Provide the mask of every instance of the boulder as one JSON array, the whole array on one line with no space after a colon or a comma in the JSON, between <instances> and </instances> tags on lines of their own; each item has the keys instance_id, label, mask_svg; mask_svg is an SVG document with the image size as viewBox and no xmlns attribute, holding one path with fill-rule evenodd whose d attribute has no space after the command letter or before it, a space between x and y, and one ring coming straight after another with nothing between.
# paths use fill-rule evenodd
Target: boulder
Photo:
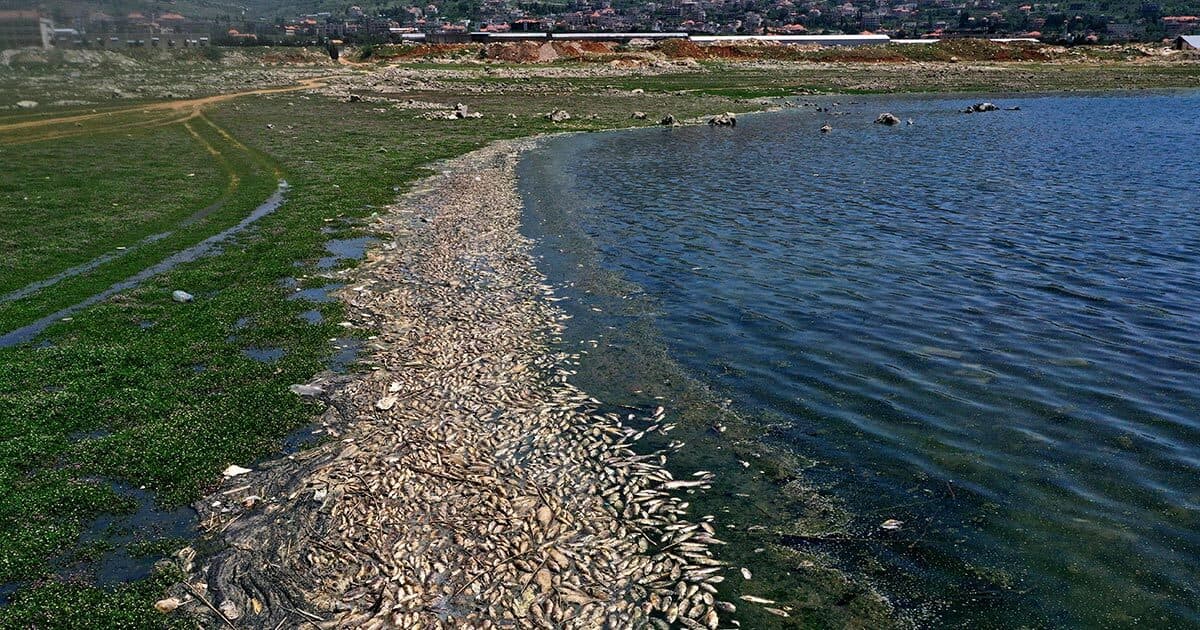
<instances>
[{"instance_id":1,"label":"boulder","mask_svg":"<svg viewBox=\"0 0 1200 630\"><path fill-rule=\"evenodd\" d=\"M172 300L181 303L185 303L192 302L195 297L191 294L181 290L176 290L172 292Z\"/></svg>"},{"instance_id":2,"label":"boulder","mask_svg":"<svg viewBox=\"0 0 1200 630\"><path fill-rule=\"evenodd\" d=\"M998 106L989 102L980 102L965 108L964 113L972 113L996 111L1000 109Z\"/></svg>"},{"instance_id":3,"label":"boulder","mask_svg":"<svg viewBox=\"0 0 1200 630\"><path fill-rule=\"evenodd\" d=\"M824 124L820 129L820 133L828 133L832 131L832 127L828 124Z\"/></svg>"},{"instance_id":4,"label":"boulder","mask_svg":"<svg viewBox=\"0 0 1200 630\"><path fill-rule=\"evenodd\" d=\"M348 102L360 102L362 99L360 95L356 94L350 94L348 97Z\"/></svg>"},{"instance_id":5,"label":"boulder","mask_svg":"<svg viewBox=\"0 0 1200 630\"><path fill-rule=\"evenodd\" d=\"M16 103L16 107L24 109L31 109L37 107L39 103L37 101L29 100L21 100Z\"/></svg>"},{"instance_id":6,"label":"boulder","mask_svg":"<svg viewBox=\"0 0 1200 630\"><path fill-rule=\"evenodd\" d=\"M886 112L879 115L874 122L876 124L881 124L891 126L897 125L901 122L899 118L890 112Z\"/></svg>"},{"instance_id":7,"label":"boulder","mask_svg":"<svg viewBox=\"0 0 1200 630\"><path fill-rule=\"evenodd\" d=\"M678 124L676 119L672 114L668 114L659 121L659 124L663 126L674 126Z\"/></svg>"},{"instance_id":8,"label":"boulder","mask_svg":"<svg viewBox=\"0 0 1200 630\"><path fill-rule=\"evenodd\" d=\"M546 118L552 122L557 123L567 121L571 119L571 115L565 110L560 110L553 111L546 115Z\"/></svg>"},{"instance_id":9,"label":"boulder","mask_svg":"<svg viewBox=\"0 0 1200 630\"><path fill-rule=\"evenodd\" d=\"M720 114L710 117L707 123L711 126L724 126L735 127L737 123L735 114L728 112Z\"/></svg>"},{"instance_id":10,"label":"boulder","mask_svg":"<svg viewBox=\"0 0 1200 630\"><path fill-rule=\"evenodd\" d=\"M632 112L632 118L638 120L645 120L647 117L647 113L639 111Z\"/></svg>"}]
</instances>

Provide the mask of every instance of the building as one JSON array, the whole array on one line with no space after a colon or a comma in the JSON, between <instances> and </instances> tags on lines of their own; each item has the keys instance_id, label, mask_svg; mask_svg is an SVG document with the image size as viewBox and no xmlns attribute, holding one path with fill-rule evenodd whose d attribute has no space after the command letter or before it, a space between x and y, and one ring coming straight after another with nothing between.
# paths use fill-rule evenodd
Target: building
<instances>
[{"instance_id":1,"label":"building","mask_svg":"<svg viewBox=\"0 0 1200 630\"><path fill-rule=\"evenodd\" d=\"M1200 17L1196 16L1164 16L1162 19L1162 24L1168 37L1191 33L1196 33L1200 32Z\"/></svg>"},{"instance_id":2,"label":"building","mask_svg":"<svg viewBox=\"0 0 1200 630\"><path fill-rule=\"evenodd\" d=\"M1183 36L1178 36L1174 42L1174 48L1187 51L1200 51L1200 35L1193 35L1189 36L1185 35Z\"/></svg>"},{"instance_id":3,"label":"building","mask_svg":"<svg viewBox=\"0 0 1200 630\"><path fill-rule=\"evenodd\" d=\"M53 24L49 19L41 17L40 12L29 10L0 10L0 50L32 47L43 48L50 48L53 40Z\"/></svg>"}]
</instances>

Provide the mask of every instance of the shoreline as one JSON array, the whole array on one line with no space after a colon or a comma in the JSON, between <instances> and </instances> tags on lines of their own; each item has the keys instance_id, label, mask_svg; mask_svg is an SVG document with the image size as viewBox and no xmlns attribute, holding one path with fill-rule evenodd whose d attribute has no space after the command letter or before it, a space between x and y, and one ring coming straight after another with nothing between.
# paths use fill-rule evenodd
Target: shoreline
<instances>
[{"instance_id":1,"label":"shoreline","mask_svg":"<svg viewBox=\"0 0 1200 630\"><path fill-rule=\"evenodd\" d=\"M260 471L230 477L213 496L197 505L203 523L226 543L176 595L187 605L203 596L213 607L190 604L197 613L218 624L217 613L262 627L301 620L337 626L413 625L490 627L507 623L546 622L584 628L682 622L715 629L719 622L716 586L726 565L712 557L712 516L688 522L685 502L672 491L708 485L708 473L676 481L662 466L666 452L638 455L629 447L646 433L669 430L661 408L646 416L620 418L568 383L572 356L554 352L549 344L561 330L562 314L529 255L530 242L518 233L521 205L515 186L516 153L534 140L500 142L442 164L442 173L423 180L373 227L393 236L353 273L354 287L341 292L350 304L349 320L378 330L370 372L316 385L330 401L329 426L339 413L347 422L337 441L264 465Z\"/></svg>"},{"instance_id":2,"label":"shoreline","mask_svg":"<svg viewBox=\"0 0 1200 630\"><path fill-rule=\"evenodd\" d=\"M425 170L490 143L511 138L651 127L664 114L698 121L720 112L768 109L787 96L819 102L945 95L965 105L980 94L1079 95L1190 91L1200 86L1195 63L995 63L927 64L658 62L644 68L588 63L537 66L421 60L404 67L363 64L324 88L219 102L204 111L240 141L280 163L295 184L284 212L274 214L217 256L183 267L52 327L44 336L53 345L4 348L8 369L0 381L15 413L5 417L31 454L6 462L13 505L32 506L10 517L5 556L11 559L0 615L10 625L75 625L135 618L147 625L169 622L151 607L178 578L176 568L198 565L188 550L146 579L130 577L115 584L96 579L111 558L133 557L141 568L193 541L204 559L218 546L192 532L175 536L149 526L91 534L106 518L126 528L129 494L112 479L146 491L166 510L201 499L214 527L232 530L252 520L293 524L288 475L320 464L307 450L287 459L304 437L340 440L349 423L366 424L342 392L356 377L328 376L326 358L340 350L345 334L360 340L381 330L373 321L356 327L343 316L348 308L322 291L355 277L349 258L330 261L326 241L364 236L364 220L391 207L408 188L432 185ZM743 584L733 566L718 590L748 627L767 627L782 623L821 627L820 615L855 613L861 601L843 605L853 588L830 587L811 598L793 584L813 578L810 563L845 544L824 541L825 527L800 521L791 506L757 499L795 490L806 514L824 512L821 503L805 503L810 488L789 464L751 468L755 475L714 467L705 438L751 462L761 452L730 423L728 433L707 435L705 422L724 417L720 397L704 396L712 415L663 401L680 426L668 436L646 435L638 452L685 440L692 447L673 453L667 469L681 479L700 469L719 471L710 491L689 493L693 513L718 515L727 560L750 563L760 548L794 553L779 573L754 567L755 580ZM98 157L96 176L118 188L132 167L167 170L144 153L109 160L110 131L155 141L158 117L131 113L37 134L6 133L30 199L51 189L55 152ZM317 69L277 64L246 66L240 53L235 64L182 69L145 59L113 87L127 92L131 83L167 99L199 72L211 88L226 91L258 76L267 85ZM15 93L54 103L64 89L111 103L107 67L79 65L80 77L67 86L42 81L59 70L31 68L27 80L10 77ZM606 402L603 410L625 413L616 382L586 378L599 353L582 349L574 384ZM725 515L771 518L768 545L746 544ZM648 370L670 371L671 366L644 366L612 352L605 358L625 380L644 380ZM797 612L784 621L738 599L742 592L795 605ZM265 471L228 477L230 495L209 495L231 463L261 468ZM575 300L557 304L577 317L556 349L577 350L570 335L586 324ZM321 377L325 390L305 400L287 388ZM195 305L180 307L168 299L177 286L198 295ZM104 203L77 207L82 219L113 216ZM728 130L661 130L662 137L724 135ZM465 118L424 117L429 108L472 113ZM873 561L868 555L842 566L856 576ZM544 112L564 109L573 115L567 122L550 122ZM762 507L746 510L728 498L739 493ZM253 593L239 626L265 601ZM305 602L277 598L268 604L300 610ZM555 282L556 301L577 290ZM653 399L629 403L644 412L657 407ZM139 397L127 396L129 377L136 378ZM379 396L362 399L366 418ZM65 481L71 501L55 501ZM892 607L908 613L903 592ZM311 618L293 611L294 624ZM35 230L13 236L32 240ZM641 109L649 119L629 119Z\"/></svg>"}]
</instances>

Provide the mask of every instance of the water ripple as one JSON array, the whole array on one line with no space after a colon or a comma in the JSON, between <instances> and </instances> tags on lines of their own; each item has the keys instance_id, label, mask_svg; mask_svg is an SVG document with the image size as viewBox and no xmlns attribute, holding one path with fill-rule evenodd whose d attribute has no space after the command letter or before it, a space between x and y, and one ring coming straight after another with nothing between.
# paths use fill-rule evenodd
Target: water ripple
<instances>
[{"instance_id":1,"label":"water ripple","mask_svg":"<svg viewBox=\"0 0 1200 630\"><path fill-rule=\"evenodd\" d=\"M943 594L988 575L1006 575L1025 596L994 608L961 601L943 619L955 625L1200 626L1200 378L1200 222L1195 214L1200 173L1200 94L1020 98L1021 112L962 115L959 99L870 99L836 121L833 134L815 132L826 119L810 109L749 118L731 134L696 127L598 135L560 140L528 160L540 178L526 192L557 201L593 240L603 265L644 289L656 302L655 321L679 361L748 409L787 419L793 429L780 435L806 454L821 457L835 491L866 515L949 483L962 490L934 518L928 533L910 549L883 551L884 573L915 573L918 592ZM889 129L869 122L886 109L917 124Z\"/></svg>"}]
</instances>

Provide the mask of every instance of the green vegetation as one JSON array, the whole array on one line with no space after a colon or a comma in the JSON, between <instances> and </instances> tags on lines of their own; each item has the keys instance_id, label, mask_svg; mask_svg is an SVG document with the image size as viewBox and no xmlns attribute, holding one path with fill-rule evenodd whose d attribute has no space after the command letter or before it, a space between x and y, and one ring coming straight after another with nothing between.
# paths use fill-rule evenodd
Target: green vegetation
<instances>
[{"instance_id":1,"label":"green vegetation","mask_svg":"<svg viewBox=\"0 0 1200 630\"><path fill-rule=\"evenodd\" d=\"M0 247L11 254L0 261L0 295L48 277L122 246L130 246L147 236L172 229L182 219L220 197L228 177L201 144L195 141L180 124L170 127L142 129L126 134L85 135L0 148L6 166L6 176L0 183ZM91 212L79 212L84 208L95 209Z\"/></svg>"},{"instance_id":2,"label":"green vegetation","mask_svg":"<svg viewBox=\"0 0 1200 630\"><path fill-rule=\"evenodd\" d=\"M295 290L337 283L337 270L317 268L327 238L364 233L367 218L426 172L430 164L501 139L541 133L652 124L668 112L681 119L717 112L756 109L762 105L730 98L848 88L869 81L901 81L893 70L801 68L794 71L714 65L655 76L598 76L575 64L550 69L578 71L530 91L527 82L487 80L481 67L454 66L457 75L438 77L444 87L412 89L395 99L465 104L483 119L423 120L419 110L296 92L248 97L215 105L196 118L180 114L116 110L110 115L32 128L0 128L0 152L13 175L0 182L0 238L9 253L0 286L6 292L162 230L173 236L132 248L89 272L0 306L0 330L6 331L76 302L240 220L272 192L280 175L292 185L283 206L222 246L221 254L191 262L51 326L35 343L0 350L0 585L18 587L0 614L0 627L147 627L169 622L149 607L173 578L168 574L114 588L95 587L86 579L62 579L63 566L82 565L107 551L105 543L80 537L99 515L131 513L136 506L113 482L148 488L164 508L188 504L213 487L224 467L278 455L286 436L311 422L317 409L287 391L325 368L334 351L329 339L342 336L340 303L290 299ZM183 541L143 536L126 550L135 555L162 555ZM1149 79L1193 85L1198 71L1165 66ZM243 353L252 348L281 349L283 356L264 363ZM542 114L561 107L573 115L567 123L552 124ZM180 305L170 299L175 288L194 294L195 302ZM219 201L212 213L187 226L181 220ZM1062 77L1065 72L1028 66L1029 75ZM324 316L318 324L299 317L312 308ZM972 87L982 80L974 74L956 80ZM648 112L647 120L631 120L633 109ZM627 91L642 88L647 93L634 99Z\"/></svg>"},{"instance_id":3,"label":"green vegetation","mask_svg":"<svg viewBox=\"0 0 1200 630\"><path fill-rule=\"evenodd\" d=\"M0 281L0 291L12 290L46 278L108 250L118 255L88 271L65 279L24 299L0 303L0 329L13 330L75 304L197 242L238 222L276 188L275 171L262 157L227 139L202 116L172 128L180 131L183 149L206 156L211 165L197 190L190 190L190 168L204 162L198 154L180 170L173 164L171 147L158 147L156 152L131 151L133 161L97 160L86 176L96 177L90 182L67 174L64 183L68 191L78 190L80 197L56 204L57 177L42 173L63 171L56 164L42 159L42 155L32 155L25 180L29 188L16 188L9 194L38 200L45 210L25 219L20 212L10 213L16 235L13 250L30 254L11 257L14 278ZM104 148L105 137L89 136L92 147ZM166 236L150 242L136 240L152 234ZM220 183L212 174L213 165L219 169ZM85 200L90 190L96 190L97 198ZM62 245L64 256L55 256L55 248ZM130 249L113 251L118 243Z\"/></svg>"}]
</instances>

